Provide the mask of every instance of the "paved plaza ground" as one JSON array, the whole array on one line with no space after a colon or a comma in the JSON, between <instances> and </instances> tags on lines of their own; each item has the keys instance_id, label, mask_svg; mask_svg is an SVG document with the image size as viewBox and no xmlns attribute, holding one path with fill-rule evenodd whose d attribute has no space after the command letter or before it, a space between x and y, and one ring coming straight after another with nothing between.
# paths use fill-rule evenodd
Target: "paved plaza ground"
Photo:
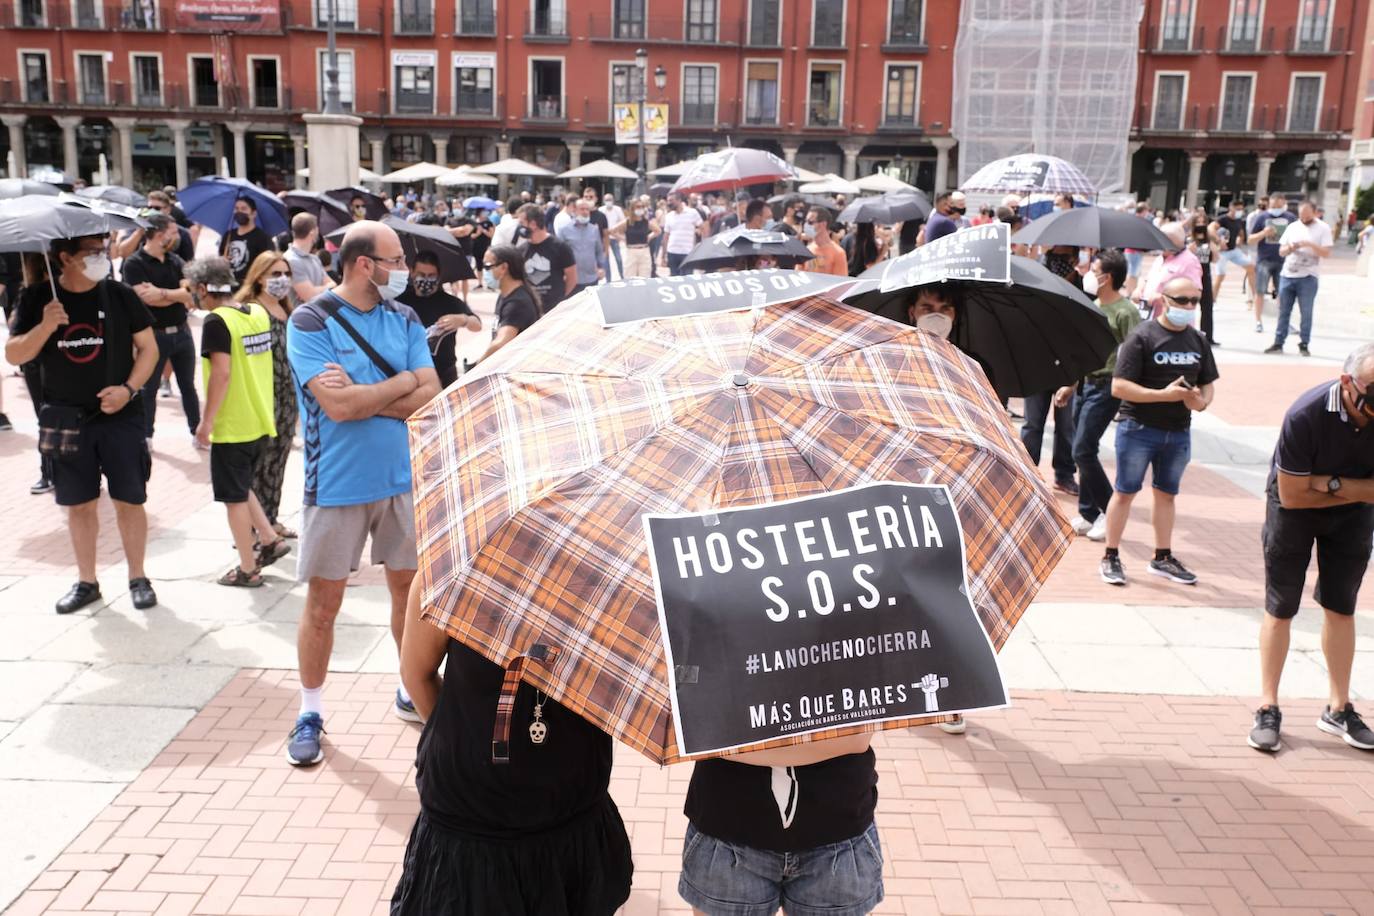
<instances>
[{"instance_id":1,"label":"paved plaza ground","mask_svg":"<svg viewBox=\"0 0 1374 916\"><path fill-rule=\"evenodd\" d=\"M1096 578L1101 545L1076 541L1002 653L1013 707L974 717L964 738L929 729L889 732L878 738L880 814L889 913L1374 913L1374 756L1355 751L1313 728L1326 691L1317 611L1308 599L1297 622L1284 686L1285 750L1265 757L1243 744L1259 683L1255 638L1262 605L1261 490L1281 414L1297 393L1334 376L1354 341L1374 337L1373 288L1342 251L1319 297L1314 357L1266 357L1232 280L1218 308L1220 382L1215 405L1195 424L1194 464L1185 478L1174 550L1201 578L1193 589L1144 574L1151 547L1147 499L1135 511L1122 552L1131 583L1118 590ZM51 609L74 575L64 520L49 498L27 496L36 469L33 416L19 379L6 372L0 384L17 431L0 434L0 523L9 547L0 557L0 905L13 914L384 914L416 807L413 758L418 729L390 715L396 660L388 632L386 595L375 572L360 573L344 602L327 696L326 763L308 772L287 767L281 751L297 705L294 639L303 596L291 557L270 570L268 587L255 592L219 588L211 580L234 560L222 509L211 502L206 457L192 448L177 403L161 401L150 500L149 569L162 604L148 613L131 609L109 507L99 560L106 605L64 618ZM675 890L685 820L680 811L690 768L663 768L619 748L611 787L633 838L637 876L627 914L684 912ZM1361 600L1354 689L1358 702L1374 699L1374 591ZM298 454L287 480L288 522L294 522L300 489ZM493 299L484 294L472 301L489 325Z\"/></svg>"}]
</instances>

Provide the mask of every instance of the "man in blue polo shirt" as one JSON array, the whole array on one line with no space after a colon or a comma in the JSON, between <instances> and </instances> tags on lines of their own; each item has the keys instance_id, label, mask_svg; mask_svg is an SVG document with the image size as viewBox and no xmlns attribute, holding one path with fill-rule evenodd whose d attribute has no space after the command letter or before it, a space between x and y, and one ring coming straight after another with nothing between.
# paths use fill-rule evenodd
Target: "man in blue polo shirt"
<instances>
[{"instance_id":1,"label":"man in blue polo shirt","mask_svg":"<svg viewBox=\"0 0 1374 916\"><path fill-rule=\"evenodd\" d=\"M1351 353L1337 382L1325 382L1300 396L1286 414L1275 450L1268 485L1263 541L1266 581L1265 612L1260 634L1262 698L1248 742L1252 748L1273 753L1281 749L1278 686L1288 650L1292 617L1296 615L1315 543L1319 575L1313 597L1323 609L1322 646L1329 675L1330 701L1315 725L1360 750L1374 750L1374 734L1350 704L1349 690L1356 635L1354 616L1359 589L1369 562L1374 535L1374 344L1366 343Z\"/></svg>"},{"instance_id":2,"label":"man in blue polo shirt","mask_svg":"<svg viewBox=\"0 0 1374 916\"><path fill-rule=\"evenodd\" d=\"M302 705L288 743L287 758L294 765L311 765L322 760L323 711L321 694L333 643L333 629L350 573L358 568L365 540L371 537L371 562L384 565L391 599L391 630L399 651L407 594L417 563L406 418L441 390L420 319L409 307L392 301L408 287L408 272L400 240L392 229L374 221L360 221L351 225L336 256L344 282L297 308L288 326L287 349L302 408L305 461L305 494L298 578L308 583L306 602L297 633ZM411 722L420 720L403 688L397 688L396 713Z\"/></svg>"}]
</instances>

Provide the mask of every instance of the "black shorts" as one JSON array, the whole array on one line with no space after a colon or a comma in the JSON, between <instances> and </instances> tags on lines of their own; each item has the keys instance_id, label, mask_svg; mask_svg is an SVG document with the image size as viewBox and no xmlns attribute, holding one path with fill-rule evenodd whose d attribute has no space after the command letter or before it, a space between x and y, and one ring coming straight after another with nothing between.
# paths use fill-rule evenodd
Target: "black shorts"
<instances>
[{"instance_id":1,"label":"black shorts","mask_svg":"<svg viewBox=\"0 0 1374 916\"><path fill-rule=\"evenodd\" d=\"M242 503L247 501L251 488L256 463L267 437L248 442L232 443L212 443L210 450L210 469L214 501L226 503Z\"/></svg>"},{"instance_id":2,"label":"black shorts","mask_svg":"<svg viewBox=\"0 0 1374 916\"><path fill-rule=\"evenodd\" d=\"M1323 509L1284 510L1272 496L1266 499L1266 517L1262 532L1266 580L1266 611L1272 616L1283 619L1292 618L1297 612L1315 542L1319 576L1312 597L1323 608L1342 615L1354 615L1359 590L1370 559L1374 528L1374 506L1361 504Z\"/></svg>"},{"instance_id":3,"label":"black shorts","mask_svg":"<svg viewBox=\"0 0 1374 916\"><path fill-rule=\"evenodd\" d=\"M74 506L91 502L100 496L102 474L111 498L128 504L141 505L146 502L146 486L151 472L151 458L145 437L143 410L128 410L113 416L99 415L80 426L75 454L55 454L50 461L57 505Z\"/></svg>"}]
</instances>

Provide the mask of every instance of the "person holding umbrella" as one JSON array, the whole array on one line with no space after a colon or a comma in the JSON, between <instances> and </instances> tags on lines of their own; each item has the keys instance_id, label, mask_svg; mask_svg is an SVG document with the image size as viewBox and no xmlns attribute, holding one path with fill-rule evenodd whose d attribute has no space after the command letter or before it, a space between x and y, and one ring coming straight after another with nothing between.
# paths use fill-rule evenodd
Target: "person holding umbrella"
<instances>
[{"instance_id":1,"label":"person holding umbrella","mask_svg":"<svg viewBox=\"0 0 1374 916\"><path fill-rule=\"evenodd\" d=\"M395 300L413 308L427 330L427 337L440 385L446 388L458 378L456 347L457 332L461 330L476 332L481 330L481 323L464 300L450 294L442 288L439 258L432 252L422 249L412 260L409 288Z\"/></svg>"},{"instance_id":2,"label":"person holding umbrella","mask_svg":"<svg viewBox=\"0 0 1374 916\"><path fill-rule=\"evenodd\" d=\"M78 569L78 582L55 604L58 614L71 613L102 599L96 573L99 520L97 507L102 475L114 506L130 579L129 586L134 608L148 609L158 601L143 568L147 537L146 488L151 466L144 429L143 406L138 396L157 366L158 350L148 309L128 287L111 280L106 234L54 240L50 247L51 284L27 286L19 302L5 350L6 360L17 366L36 359L42 370L42 407L39 414L40 446L47 456L58 504L67 508L68 524Z\"/></svg>"},{"instance_id":3,"label":"person holding umbrella","mask_svg":"<svg viewBox=\"0 0 1374 916\"><path fill-rule=\"evenodd\" d=\"M1171 540L1181 479L1191 456L1191 413L1206 410L1214 396L1213 384L1219 376L1209 344L1193 326L1202 296L1200 285L1189 277L1174 277L1159 292L1167 307L1157 319L1142 322L1120 345L1110 393L1122 401L1116 436L1116 480L1107 511L1106 549L1100 564L1100 576L1107 584L1125 586L1126 576L1118 553L1134 497L1140 491L1147 468L1152 468L1154 553L1149 572L1182 584L1195 584L1198 578L1171 553Z\"/></svg>"},{"instance_id":4,"label":"person holding umbrella","mask_svg":"<svg viewBox=\"0 0 1374 916\"><path fill-rule=\"evenodd\" d=\"M274 250L274 246L270 235L257 225L257 203L250 197L244 196L237 199L233 206L233 216L234 228L227 232L223 241L221 254L229 261L236 283L241 285L252 262L263 252Z\"/></svg>"}]
</instances>

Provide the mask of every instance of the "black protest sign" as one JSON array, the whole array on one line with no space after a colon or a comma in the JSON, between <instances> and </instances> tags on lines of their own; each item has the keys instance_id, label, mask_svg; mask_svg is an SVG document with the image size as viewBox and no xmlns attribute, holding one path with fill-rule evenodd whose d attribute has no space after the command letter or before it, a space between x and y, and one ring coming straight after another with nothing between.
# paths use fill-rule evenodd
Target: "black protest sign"
<instances>
[{"instance_id":1,"label":"black protest sign","mask_svg":"<svg viewBox=\"0 0 1374 916\"><path fill-rule=\"evenodd\" d=\"M923 245L909 253L891 261L883 273L879 289L884 292L941 282L969 280L1008 283L1011 279L1010 227L1006 223L994 222L960 230Z\"/></svg>"},{"instance_id":2,"label":"black protest sign","mask_svg":"<svg viewBox=\"0 0 1374 916\"><path fill-rule=\"evenodd\" d=\"M963 534L946 486L879 483L812 497L716 513L644 516L669 672L677 742L683 756L700 755L837 727L999 707L1008 703L993 648L967 596Z\"/></svg>"},{"instance_id":3,"label":"black protest sign","mask_svg":"<svg viewBox=\"0 0 1374 916\"><path fill-rule=\"evenodd\" d=\"M791 270L763 269L650 279L631 279L593 287L602 309L604 327L656 319L741 310L768 306L817 294L849 282L850 278Z\"/></svg>"}]
</instances>

